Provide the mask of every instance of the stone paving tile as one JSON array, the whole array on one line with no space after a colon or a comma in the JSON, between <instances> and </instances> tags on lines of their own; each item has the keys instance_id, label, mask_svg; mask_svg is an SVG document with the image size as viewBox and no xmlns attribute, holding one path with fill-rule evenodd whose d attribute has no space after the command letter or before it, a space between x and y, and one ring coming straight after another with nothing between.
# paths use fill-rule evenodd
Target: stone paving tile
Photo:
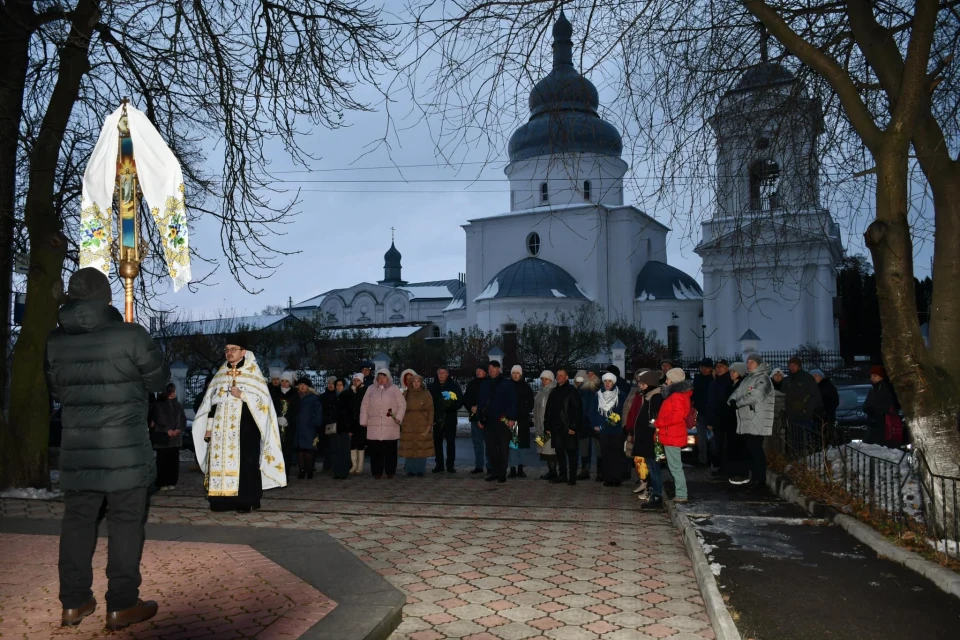
<instances>
[{"instance_id":1,"label":"stone paving tile","mask_svg":"<svg viewBox=\"0 0 960 640\"><path fill-rule=\"evenodd\" d=\"M61 605L58 599L58 536L0 534L0 637L35 639L42 638L138 638L213 637L226 639L246 637L295 639L299 637L336 606L334 602L309 585L247 546L198 543L147 541L143 551L141 597L156 600L161 604L158 614L151 620L119 632L104 631L106 576L106 539L100 538L93 560L94 581L93 590L98 602L96 611L77 627L59 628Z\"/></svg>"},{"instance_id":2,"label":"stone paving tile","mask_svg":"<svg viewBox=\"0 0 960 640\"><path fill-rule=\"evenodd\" d=\"M630 484L614 490L589 481L573 487L552 485L536 479L537 469L528 469L529 478L493 486L465 473L377 482L365 475L336 483L323 475L311 481L292 480L288 488L265 493L262 510L251 514L209 513L203 500L199 474L185 473L178 489L152 499L150 521L191 524L318 529L327 532L409 596L402 622L390 640L440 640L446 638L473 640L649 640L653 638L714 638L688 558L677 533L665 514L640 512ZM0 499L0 517L58 518L63 511L61 503Z\"/></svg>"}]
</instances>

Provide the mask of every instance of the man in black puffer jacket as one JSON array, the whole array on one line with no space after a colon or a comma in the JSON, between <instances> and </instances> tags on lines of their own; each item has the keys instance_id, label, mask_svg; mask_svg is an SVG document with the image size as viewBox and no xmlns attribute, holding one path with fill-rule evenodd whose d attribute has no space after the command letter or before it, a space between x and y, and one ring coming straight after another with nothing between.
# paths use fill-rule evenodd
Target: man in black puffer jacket
<instances>
[{"instance_id":1,"label":"man in black puffer jacket","mask_svg":"<svg viewBox=\"0 0 960 640\"><path fill-rule=\"evenodd\" d=\"M72 275L68 290L69 301L59 310L59 327L48 336L46 370L49 389L62 408L61 482L65 508L62 524L59 565L63 626L74 626L95 610L96 604L92 591L92 557L96 542L99 512L106 500L109 538L108 547L110 574L106 597L108 629L119 629L150 618L157 612L157 603L139 600L140 570L149 487L155 481L156 467L148 430L148 394L163 391L170 374L161 353L142 325L124 323L120 314L110 303L112 295L107 277L95 268L83 268Z\"/></svg>"}]
</instances>

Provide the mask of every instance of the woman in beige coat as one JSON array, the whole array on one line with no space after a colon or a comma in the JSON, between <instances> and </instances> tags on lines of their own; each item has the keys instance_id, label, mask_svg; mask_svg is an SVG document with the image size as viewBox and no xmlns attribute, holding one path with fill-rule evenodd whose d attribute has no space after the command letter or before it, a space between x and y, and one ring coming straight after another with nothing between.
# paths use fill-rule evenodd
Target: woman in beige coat
<instances>
[{"instance_id":1,"label":"woman in beige coat","mask_svg":"<svg viewBox=\"0 0 960 640\"><path fill-rule=\"evenodd\" d=\"M424 386L422 377L413 373L409 386L404 393L406 404L406 410L401 428L399 453L405 460L404 468L408 477L424 477L427 459L434 453L434 447L432 430L434 413L433 398Z\"/></svg>"}]
</instances>

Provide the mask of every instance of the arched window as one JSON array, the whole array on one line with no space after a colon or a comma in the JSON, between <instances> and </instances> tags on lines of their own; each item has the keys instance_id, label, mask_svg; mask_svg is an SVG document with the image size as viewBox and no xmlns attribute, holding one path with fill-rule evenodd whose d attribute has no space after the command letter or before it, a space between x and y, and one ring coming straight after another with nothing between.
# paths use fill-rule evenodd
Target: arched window
<instances>
[{"instance_id":1,"label":"arched window","mask_svg":"<svg viewBox=\"0 0 960 640\"><path fill-rule=\"evenodd\" d=\"M535 257L539 254L541 246L541 240L539 234L536 232L532 232L527 237L526 242L527 250L530 256Z\"/></svg>"},{"instance_id":2,"label":"arched window","mask_svg":"<svg viewBox=\"0 0 960 640\"><path fill-rule=\"evenodd\" d=\"M440 338L441 336L441 330L438 326L434 326L432 330L432 337L435 338Z\"/></svg>"},{"instance_id":3,"label":"arched window","mask_svg":"<svg viewBox=\"0 0 960 640\"><path fill-rule=\"evenodd\" d=\"M776 209L781 206L778 193L780 177L780 167L776 162L770 159L755 161L750 167L750 209L763 211Z\"/></svg>"},{"instance_id":4,"label":"arched window","mask_svg":"<svg viewBox=\"0 0 960 640\"><path fill-rule=\"evenodd\" d=\"M548 203L549 199L548 184L544 181L540 186L541 203Z\"/></svg>"},{"instance_id":5,"label":"arched window","mask_svg":"<svg viewBox=\"0 0 960 640\"><path fill-rule=\"evenodd\" d=\"M584 200L589 201L591 200L591 181L583 181L583 194Z\"/></svg>"}]
</instances>

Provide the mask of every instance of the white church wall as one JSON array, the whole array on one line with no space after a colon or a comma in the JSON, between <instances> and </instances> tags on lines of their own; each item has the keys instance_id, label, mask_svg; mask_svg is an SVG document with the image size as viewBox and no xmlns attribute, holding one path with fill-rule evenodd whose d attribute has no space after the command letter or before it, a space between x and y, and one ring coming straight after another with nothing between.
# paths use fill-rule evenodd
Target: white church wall
<instances>
[{"instance_id":1,"label":"white church wall","mask_svg":"<svg viewBox=\"0 0 960 640\"><path fill-rule=\"evenodd\" d=\"M700 324L701 300L661 300L649 301L635 303L635 311L636 317L641 327L649 331L655 331L657 339L666 345L668 341L668 326L673 325L678 326L678 346L684 358L693 358L702 357L701 343L698 336L701 332Z\"/></svg>"},{"instance_id":2,"label":"white church wall","mask_svg":"<svg viewBox=\"0 0 960 640\"><path fill-rule=\"evenodd\" d=\"M504 171L510 182L510 211L519 211L544 206L565 206L589 202L621 207L623 203L623 176L629 166L621 159L593 154L575 154L542 155L508 164ZM544 182L547 186L547 202L543 200L541 188ZM589 182L589 198L585 198L585 181Z\"/></svg>"},{"instance_id":3,"label":"white church wall","mask_svg":"<svg viewBox=\"0 0 960 640\"><path fill-rule=\"evenodd\" d=\"M569 298L544 299L538 298L507 298L480 301L477 305L478 328L483 331L493 330L498 332L504 324L523 324L529 319L539 318L549 320L556 317L556 312L560 310L569 313L574 312L580 305L585 304L584 300Z\"/></svg>"}]
</instances>

